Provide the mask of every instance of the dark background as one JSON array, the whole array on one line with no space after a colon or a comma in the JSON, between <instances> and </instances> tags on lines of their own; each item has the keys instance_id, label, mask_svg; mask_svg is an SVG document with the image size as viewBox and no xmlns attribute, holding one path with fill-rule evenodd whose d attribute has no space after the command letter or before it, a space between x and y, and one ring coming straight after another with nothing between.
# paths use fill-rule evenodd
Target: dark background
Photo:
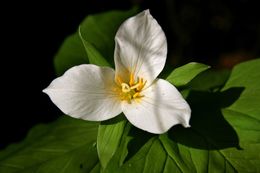
<instances>
[{"instance_id":1,"label":"dark background","mask_svg":"<svg viewBox=\"0 0 260 173\"><path fill-rule=\"evenodd\" d=\"M158 21L167 35L168 45L169 49L167 62L173 67L192 61L202 62L210 65L215 69L231 68L239 62L259 57L260 39L260 18L256 1L244 0L223 1L217 0L131 0L126 1L114 0L75 0L68 2L50 2L46 1L28 2L9 2L9 4L1 5L1 60L1 95L0 140L0 149L4 148L11 143L18 142L24 138L31 127L39 123L46 123L54 120L62 114L42 91L55 77L53 62L53 58L66 36L76 31L80 22L89 14L101 12L114 9L129 9L134 5L138 5L143 9L149 8L152 14Z\"/></svg>"}]
</instances>

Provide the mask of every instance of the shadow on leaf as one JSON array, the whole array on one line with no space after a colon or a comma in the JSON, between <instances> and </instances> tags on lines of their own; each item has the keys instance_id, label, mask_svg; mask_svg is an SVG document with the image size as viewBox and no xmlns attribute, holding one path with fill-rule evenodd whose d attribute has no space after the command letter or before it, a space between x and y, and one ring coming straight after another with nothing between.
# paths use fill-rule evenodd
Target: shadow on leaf
<instances>
[{"instance_id":1,"label":"shadow on leaf","mask_svg":"<svg viewBox=\"0 0 260 173\"><path fill-rule=\"evenodd\" d=\"M132 138L131 139L127 146L128 150L128 154L124 162L126 162L128 160L138 152L141 147L143 147L143 145L149 141L152 137L157 136L154 134L148 133L142 130L136 128L132 126L128 134L128 136Z\"/></svg>"},{"instance_id":2,"label":"shadow on leaf","mask_svg":"<svg viewBox=\"0 0 260 173\"><path fill-rule=\"evenodd\" d=\"M221 111L221 109L225 108L231 105L238 99L244 88L231 88L231 89L221 92L191 91L187 99L187 100L190 105L192 110L192 114L190 124L191 124L191 128L186 129L179 125L174 127L168 132L169 136L172 140L176 142L190 147L204 149L222 149L231 147L235 147L240 149L239 144L239 139L237 134L233 127L226 121Z\"/></svg>"}]
</instances>

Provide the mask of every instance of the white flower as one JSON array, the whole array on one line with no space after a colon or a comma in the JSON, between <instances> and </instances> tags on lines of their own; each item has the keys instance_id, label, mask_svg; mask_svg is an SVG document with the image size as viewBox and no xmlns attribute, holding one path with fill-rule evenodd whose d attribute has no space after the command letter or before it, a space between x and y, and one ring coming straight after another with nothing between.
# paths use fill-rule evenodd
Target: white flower
<instances>
[{"instance_id":1,"label":"white flower","mask_svg":"<svg viewBox=\"0 0 260 173\"><path fill-rule=\"evenodd\" d=\"M115 50L114 54L115 66L115 70L108 67L100 67L95 65L87 64L76 66L66 71L64 75L54 80L43 92L47 93L55 104L66 114L76 118L94 121L103 121L114 117L123 112L127 119L135 126L146 131L153 133L160 134L165 132L174 125L181 124L185 127L189 127L189 122L191 111L189 106L182 96L174 86L168 82L162 79L157 79L157 77L162 70L166 62L167 44L165 35L161 28L155 19L150 15L149 10L145 10L137 15L126 20L120 27L115 37Z\"/></svg>"}]
</instances>

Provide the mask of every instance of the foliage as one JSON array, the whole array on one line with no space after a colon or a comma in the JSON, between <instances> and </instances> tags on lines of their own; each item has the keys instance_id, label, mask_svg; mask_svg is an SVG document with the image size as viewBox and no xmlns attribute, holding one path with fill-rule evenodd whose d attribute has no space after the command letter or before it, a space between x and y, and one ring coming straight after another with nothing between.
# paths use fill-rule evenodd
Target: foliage
<instances>
[{"instance_id":1,"label":"foliage","mask_svg":"<svg viewBox=\"0 0 260 173\"><path fill-rule=\"evenodd\" d=\"M75 119L63 116L57 121L47 125L38 125L31 130L25 140L18 144L11 145L4 150L0 152L0 172L10 173L15 172L41 172L45 173L76 172L179 172L260 172L260 106L260 75L259 71L260 65L260 60L256 59L237 65L231 72L207 70L209 66L198 63L190 63L175 69L166 79L181 90L191 107L192 111L191 128L186 129L179 125L172 128L167 133L160 135L153 135L135 128L125 120L123 115L100 124ZM136 8L127 12L115 11L89 16L82 23L79 31L65 40L55 58L55 65L58 76L74 65L91 62L98 65L113 66L114 35L120 24L127 18L136 13Z\"/></svg>"}]
</instances>

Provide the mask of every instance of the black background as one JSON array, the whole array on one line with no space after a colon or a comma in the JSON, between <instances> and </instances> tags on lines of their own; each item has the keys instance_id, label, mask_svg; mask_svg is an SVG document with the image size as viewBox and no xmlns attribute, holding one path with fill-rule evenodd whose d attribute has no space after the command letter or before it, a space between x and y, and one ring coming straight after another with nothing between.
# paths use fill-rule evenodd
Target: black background
<instances>
[{"instance_id":1,"label":"black background","mask_svg":"<svg viewBox=\"0 0 260 173\"><path fill-rule=\"evenodd\" d=\"M178 0L149 0L133 0L125 1L113 0L109 1L101 0L75 0L68 2L51 2L47 1L27 2L11 2L1 5L1 71L0 82L1 88L0 149L5 148L8 144L22 140L33 125L53 121L62 114L42 91L55 77L53 62L53 58L59 47L65 38L76 31L80 22L89 14L100 12L113 9L129 9L134 5L138 5L143 9L150 8L152 14L158 21L166 33L169 47L168 60L170 65L175 66L191 61L196 61L205 63L210 65L214 68L230 68L235 64L242 61L254 58L259 57L260 37L259 30L260 30L258 9L254 1L245 0L227 1L212 0L208 1L196 0L184 1Z\"/></svg>"}]
</instances>

